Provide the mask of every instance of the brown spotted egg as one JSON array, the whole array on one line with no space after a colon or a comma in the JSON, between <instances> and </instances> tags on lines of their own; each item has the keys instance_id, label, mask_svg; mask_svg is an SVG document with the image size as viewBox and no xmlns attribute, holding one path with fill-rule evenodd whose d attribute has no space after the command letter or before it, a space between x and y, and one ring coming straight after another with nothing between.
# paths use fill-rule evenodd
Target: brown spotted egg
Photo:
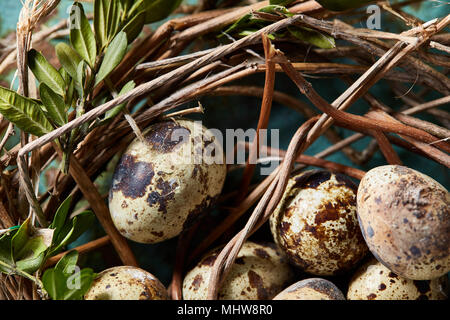
<instances>
[{"instance_id":1,"label":"brown spotted egg","mask_svg":"<svg viewBox=\"0 0 450 320\"><path fill-rule=\"evenodd\" d=\"M446 275L432 280L412 280L401 277L394 273L374 258L373 258L359 268L351 279L347 295L347 299L352 300L444 300L448 298L448 279Z\"/></svg>"},{"instance_id":2,"label":"brown spotted egg","mask_svg":"<svg viewBox=\"0 0 450 320\"><path fill-rule=\"evenodd\" d=\"M320 278L310 278L297 282L285 289L276 296L273 300L345 300L345 297L341 291L331 282L327 280Z\"/></svg>"},{"instance_id":3,"label":"brown spotted egg","mask_svg":"<svg viewBox=\"0 0 450 320\"><path fill-rule=\"evenodd\" d=\"M437 278L450 271L450 194L443 186L428 176L407 167L395 165L387 165L371 169L363 178L359 186L357 200L358 216L363 234L370 250L377 259L396 274L409 279L418 280L427 280Z\"/></svg>"},{"instance_id":4,"label":"brown spotted egg","mask_svg":"<svg viewBox=\"0 0 450 320\"><path fill-rule=\"evenodd\" d=\"M168 300L168 294L163 284L156 278L148 272L139 268L130 266L120 266L107 269L98 274L89 290L85 295L85 300Z\"/></svg>"},{"instance_id":5,"label":"brown spotted egg","mask_svg":"<svg viewBox=\"0 0 450 320\"><path fill-rule=\"evenodd\" d=\"M248 241L245 242L238 255L218 294L218 299L223 300L270 300L286 286L292 279L293 273L288 263L276 249L275 245L272 243L261 244ZM217 257L221 249L215 249L203 257L199 263L194 268L188 272L183 281L183 298L186 300L206 300L207 296L209 280L212 268Z\"/></svg>"},{"instance_id":6,"label":"brown spotted egg","mask_svg":"<svg viewBox=\"0 0 450 320\"><path fill-rule=\"evenodd\" d=\"M212 132L206 129L200 122L182 119L162 121L153 125L143 132L145 142L136 138L129 146L123 154L116 168L109 196L109 206L113 222L121 234L127 238L142 243L156 243L176 236L191 225L197 218L209 208L214 200L221 192L226 174L226 167L222 147Z\"/></svg>"},{"instance_id":7,"label":"brown spotted egg","mask_svg":"<svg viewBox=\"0 0 450 320\"><path fill-rule=\"evenodd\" d=\"M341 174L337 174L322 170L311 170L300 174L290 179L283 197L279 204L271 216L270 221L271 232L276 243L292 263L306 272L316 275L331 275L340 274L351 269L364 257L368 250L360 231L356 213L356 185L347 177Z\"/></svg>"}]
</instances>

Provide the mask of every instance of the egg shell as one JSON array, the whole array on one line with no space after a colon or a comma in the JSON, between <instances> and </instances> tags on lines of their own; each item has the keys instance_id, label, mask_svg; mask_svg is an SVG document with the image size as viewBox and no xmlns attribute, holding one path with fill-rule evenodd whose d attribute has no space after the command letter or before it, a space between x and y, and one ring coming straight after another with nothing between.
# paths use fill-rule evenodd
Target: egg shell
<instances>
[{"instance_id":1,"label":"egg shell","mask_svg":"<svg viewBox=\"0 0 450 320\"><path fill-rule=\"evenodd\" d=\"M155 243L178 236L184 229L189 228L200 215L205 213L220 193L222 189L226 175L226 167L222 147L214 135L199 122L181 119L160 122L153 125L143 132L145 143L136 138L124 152L116 168L109 197L109 206L112 220L121 234L127 238L142 243Z\"/></svg>"},{"instance_id":2,"label":"egg shell","mask_svg":"<svg viewBox=\"0 0 450 320\"><path fill-rule=\"evenodd\" d=\"M399 276L387 268L374 258L373 258L358 269L350 281L347 297L348 300L444 300L448 298L448 279L446 275L439 278L431 280L411 280Z\"/></svg>"},{"instance_id":3,"label":"egg shell","mask_svg":"<svg viewBox=\"0 0 450 320\"><path fill-rule=\"evenodd\" d=\"M347 177L341 174L337 174L322 170L312 170L296 175L290 179L282 199L270 218L271 233L276 243L287 256L290 262L308 273L321 276L341 274L351 269L364 257L368 250L360 231L356 213L356 185Z\"/></svg>"},{"instance_id":4,"label":"egg shell","mask_svg":"<svg viewBox=\"0 0 450 320\"><path fill-rule=\"evenodd\" d=\"M162 283L150 273L140 268L129 266L120 266L107 269L98 274L89 290L85 295L85 300L168 300L168 295L166 289Z\"/></svg>"},{"instance_id":5,"label":"egg shell","mask_svg":"<svg viewBox=\"0 0 450 320\"><path fill-rule=\"evenodd\" d=\"M331 282L327 280L320 278L311 278L302 280L293 284L278 294L273 300L345 300L345 297L341 291Z\"/></svg>"},{"instance_id":6,"label":"egg shell","mask_svg":"<svg viewBox=\"0 0 450 320\"><path fill-rule=\"evenodd\" d=\"M415 170L403 166L393 165L388 165L375 168L367 172L360 183L357 198L358 216L363 234L370 250L377 259L395 273L403 277L415 280L427 280L440 277L450 271L450 195L444 187L431 178Z\"/></svg>"},{"instance_id":7,"label":"egg shell","mask_svg":"<svg viewBox=\"0 0 450 320\"><path fill-rule=\"evenodd\" d=\"M270 300L286 286L293 279L293 272L288 263L277 250L273 243L256 243L249 241L245 242L238 255L218 294L218 300ZM187 273L183 281L183 298L186 300L206 300L207 296L208 286L212 268L221 249L215 249L203 257L197 265Z\"/></svg>"}]
</instances>

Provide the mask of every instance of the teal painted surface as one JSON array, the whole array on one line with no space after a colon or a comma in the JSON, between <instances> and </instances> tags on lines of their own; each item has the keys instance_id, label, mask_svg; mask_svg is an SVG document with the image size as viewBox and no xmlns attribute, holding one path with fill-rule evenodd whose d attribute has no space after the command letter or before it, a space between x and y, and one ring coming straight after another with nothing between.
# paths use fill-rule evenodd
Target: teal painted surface
<instances>
[{"instance_id":1,"label":"teal painted surface","mask_svg":"<svg viewBox=\"0 0 450 320\"><path fill-rule=\"evenodd\" d=\"M206 126L219 129L232 128L241 128L246 129L256 127L258 119L256 110L260 105L260 100L247 97L224 97L220 98L202 98L201 101L206 110L203 120ZM165 284L169 283L175 255L176 238L156 245L143 245L130 243L141 265L162 280ZM269 128L280 129L281 148L286 149L290 140L297 128L304 120L299 114L285 107L274 103ZM406 151L400 148L394 147L405 164L432 177L449 189L450 185L449 170L429 160ZM20 0L0 0L0 36L3 36L15 28L21 5ZM319 93L329 101L333 101L346 89L346 85L340 81L331 78L309 79ZM448 13L449 6L441 5L433 1L428 1L421 8L407 10L425 20L429 20L435 17L441 17ZM390 91L386 84L378 84L371 89L371 93L393 108L397 109L402 106L401 100L386 94ZM304 97L300 96L295 86L284 76L279 73L276 84L277 89L297 97L305 103L309 103ZM103 270L108 263L98 252L83 257L82 263L93 267L97 271ZM97 225L94 229L84 234L73 246L81 244L104 234L101 227ZM383 29L393 31L405 27L397 19L387 15L383 21ZM326 138L322 137L307 150L306 154L313 155L331 145ZM359 169L367 170L376 166L386 164L383 156L378 151L369 163ZM240 80L238 84L247 85L264 85L263 75L259 75ZM224 192L233 190L239 180L241 171L229 175ZM58 18L67 18L67 10L73 1L63 0L59 7ZM326 158L333 161L348 165L353 164L340 152ZM353 113L361 114L368 109L367 104L360 100L349 111ZM111 173L103 175L98 182L107 191L111 178ZM353 145L356 149L361 150L366 146L369 138L364 139ZM342 129L337 129L345 138L353 133ZM92 5L84 4L87 12L92 11ZM191 108L196 106L196 101L188 104ZM56 23L54 18L49 24ZM436 97L428 96L428 100ZM255 182L259 179L255 175Z\"/></svg>"},{"instance_id":2,"label":"teal painted surface","mask_svg":"<svg viewBox=\"0 0 450 320\"><path fill-rule=\"evenodd\" d=\"M0 0L0 37L4 36L8 31L15 29L20 11L22 4L21 6L20 0Z\"/></svg>"}]
</instances>

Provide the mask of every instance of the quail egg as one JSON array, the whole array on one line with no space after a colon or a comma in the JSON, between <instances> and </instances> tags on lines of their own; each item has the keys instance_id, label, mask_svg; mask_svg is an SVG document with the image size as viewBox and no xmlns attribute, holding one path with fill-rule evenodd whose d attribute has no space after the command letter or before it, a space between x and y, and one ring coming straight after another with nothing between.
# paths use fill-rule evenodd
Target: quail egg
<instances>
[{"instance_id":1,"label":"quail egg","mask_svg":"<svg viewBox=\"0 0 450 320\"><path fill-rule=\"evenodd\" d=\"M450 194L443 186L431 178L415 170L400 165L387 165L371 169L363 178L359 186L357 200L358 216L363 234L370 250L377 259L393 272L405 278L416 280L428 280L440 277L450 271Z\"/></svg>"},{"instance_id":2,"label":"quail egg","mask_svg":"<svg viewBox=\"0 0 450 320\"><path fill-rule=\"evenodd\" d=\"M290 179L283 197L279 204L272 214L270 220L270 227L275 242L292 263L307 273L321 276L340 274L352 269L365 255L368 251L360 230L356 213L356 185L347 177L341 174L337 174L322 170L311 170L297 175Z\"/></svg>"},{"instance_id":3,"label":"quail egg","mask_svg":"<svg viewBox=\"0 0 450 320\"><path fill-rule=\"evenodd\" d=\"M446 275L432 280L411 280L399 276L387 268L374 258L373 258L359 268L350 281L349 289L347 295L347 299L352 300L445 300L448 296L448 280Z\"/></svg>"},{"instance_id":4,"label":"quail egg","mask_svg":"<svg viewBox=\"0 0 450 320\"><path fill-rule=\"evenodd\" d=\"M145 142L136 138L129 146L123 154L116 168L114 175L109 197L109 206L112 219L116 227L124 237L142 243L155 243L175 237L188 227L203 213L209 208L222 189L226 175L226 167L222 146L210 130L206 129L200 122L182 119L162 121L153 125L143 132Z\"/></svg>"},{"instance_id":5,"label":"quail egg","mask_svg":"<svg viewBox=\"0 0 450 320\"><path fill-rule=\"evenodd\" d=\"M168 300L168 295L166 289L162 283L150 273L140 268L129 266L120 266L107 269L98 274L89 290L85 295L85 300Z\"/></svg>"},{"instance_id":6,"label":"quail egg","mask_svg":"<svg viewBox=\"0 0 450 320\"><path fill-rule=\"evenodd\" d=\"M287 283L292 280L293 272L289 265L277 250L273 243L269 243L261 244L248 241L245 242L238 255L218 294L218 299L223 300L270 300L285 287ZM200 262L191 270L188 272L183 281L183 298L186 300L206 300L209 281L212 267L221 249L215 249L202 258Z\"/></svg>"},{"instance_id":7,"label":"quail egg","mask_svg":"<svg viewBox=\"0 0 450 320\"><path fill-rule=\"evenodd\" d=\"M311 278L297 282L285 289L276 296L273 300L345 300L345 297L339 288L338 288L331 282L327 280L320 278Z\"/></svg>"}]
</instances>

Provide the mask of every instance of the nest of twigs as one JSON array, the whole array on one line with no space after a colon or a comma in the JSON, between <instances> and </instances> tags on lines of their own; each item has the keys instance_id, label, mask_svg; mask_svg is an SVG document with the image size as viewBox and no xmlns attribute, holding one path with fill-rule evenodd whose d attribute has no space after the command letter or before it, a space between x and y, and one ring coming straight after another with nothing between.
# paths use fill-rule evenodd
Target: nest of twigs
<instances>
[{"instance_id":1,"label":"nest of twigs","mask_svg":"<svg viewBox=\"0 0 450 320\"><path fill-rule=\"evenodd\" d=\"M0 228L4 234L30 217L34 226L47 227L61 203L70 195L77 201L84 198L88 202L83 209L92 210L107 235L76 248L81 255L111 244L123 264L137 266L138 262L129 244L113 225L105 198L94 183L114 157L122 152L141 130L162 117L181 115L201 113L203 108L189 108L187 102L195 102L206 96L248 96L261 98L262 103L254 108L259 130L267 128L272 104L276 102L301 114L303 118L286 151L280 150L283 160L277 170L254 185L250 184L256 167L250 164L244 165L237 192L222 195L219 204L228 215L213 227L208 226L205 236L197 246L191 246L191 238L203 224L198 223L180 235L170 289L171 299L181 299L181 284L186 268L208 250L221 243L225 245L215 263L209 289L209 298L215 299L221 282L229 270L244 241L264 224L280 200L292 171L311 166L325 168L360 180L365 174L359 166L369 161L376 151L380 150L387 164L403 164L394 146L408 150L443 168L450 166L449 143L450 113L442 108L450 103L450 81L447 75L450 67L450 35L445 29L450 22L450 15L425 22L405 12L405 8L424 1L378 2L382 15L401 22L403 31L395 34L387 24L381 31L362 27L368 15L363 6L342 11L330 11L313 0L292 1L287 7L289 15L281 10L258 11L269 5L269 1L199 1L198 5L182 5L176 9L177 16L157 27L149 24L137 39L132 42L125 56L108 78L112 87L121 87L132 79L136 87L121 96L115 95L103 103L89 103L82 114L70 110L67 122L39 136L22 131L18 143L6 151L5 147L16 129L6 116L1 118L0 127L3 137L1 144ZM33 8L31 1L25 3L15 36L10 43L2 42L0 48L0 73L17 68L18 93L26 97L39 98L27 65L27 53L34 47L47 50L47 61L55 61L54 50L48 50L50 39L66 38L69 32L67 20L47 28L45 24L58 7L59 0L48 0ZM0 299L44 299L38 283L20 273L2 274L0 280ZM333 101L326 101L304 76L327 75L341 80L348 88ZM62 138L75 129L91 124L113 108L124 103L127 107L112 120L89 130L71 149L63 148ZM307 40L282 32L290 28L305 28L326 39L334 39L331 48L321 48ZM55 159L61 162L68 157L68 171L57 170L44 193L38 190L40 176ZM390 94L398 96L401 107L387 106L369 90L380 82L388 83ZM260 22L251 32L231 35L230 26L247 14ZM274 82L280 77L288 78L299 89L297 97L274 89ZM333 144L312 157L302 154L322 135ZM66 253L63 249L47 259L33 276L38 277ZM241 85L240 80L258 73L265 82L264 87ZM323 159L341 150L353 165L349 166ZM366 100L368 107L361 116L348 111L359 99ZM93 89L87 101L92 102L110 88L105 82ZM350 145L366 137L370 137L364 150L358 151ZM338 133L337 126L353 131L353 135L343 139ZM255 156L257 143L247 143L249 156ZM428 114L427 122L415 115ZM301 102L300 96L305 96L310 103Z\"/></svg>"}]
</instances>

